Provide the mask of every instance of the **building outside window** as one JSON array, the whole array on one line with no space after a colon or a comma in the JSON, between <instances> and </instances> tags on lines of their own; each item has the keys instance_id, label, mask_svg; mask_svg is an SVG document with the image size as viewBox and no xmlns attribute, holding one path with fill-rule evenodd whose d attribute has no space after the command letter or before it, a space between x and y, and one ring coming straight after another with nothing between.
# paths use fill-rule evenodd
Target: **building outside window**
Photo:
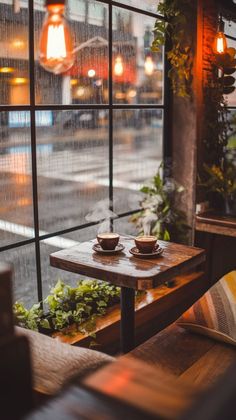
<instances>
[{"instance_id":1,"label":"building outside window","mask_svg":"<svg viewBox=\"0 0 236 420\"><path fill-rule=\"evenodd\" d=\"M99 209L91 220L88 216L101 201L111 208L118 218L114 222L114 228L121 233L132 233L133 228L129 221L129 214L138 209L141 197L140 186L154 175L163 156L163 129L165 113L164 94L164 64L163 53L151 53L152 31L156 18L156 4L149 0L137 2L132 0L114 2L110 1L69 0L66 6L66 13L74 39L76 59L72 68L66 74L56 75L46 72L38 63L38 48L40 32L45 13L43 0L25 1L0 0L0 194L0 259L13 263L15 272L14 289L14 298L29 305L47 295L50 287L60 278L72 284L77 281L77 276L49 268L49 254L57 250L94 237L98 228L97 224L103 216Z\"/></svg>"}]
</instances>

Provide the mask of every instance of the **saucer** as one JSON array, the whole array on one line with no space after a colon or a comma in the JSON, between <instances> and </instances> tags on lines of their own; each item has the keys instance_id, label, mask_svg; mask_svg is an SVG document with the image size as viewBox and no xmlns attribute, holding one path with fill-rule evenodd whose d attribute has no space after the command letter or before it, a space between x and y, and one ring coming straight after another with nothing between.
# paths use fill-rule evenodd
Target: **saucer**
<instances>
[{"instance_id":1,"label":"saucer","mask_svg":"<svg viewBox=\"0 0 236 420\"><path fill-rule=\"evenodd\" d=\"M151 253L141 253L138 249L137 247L134 247L129 250L130 253L134 256L138 258L152 258L160 256L163 253L164 249L159 246L158 248L154 248L154 251Z\"/></svg>"},{"instance_id":2,"label":"saucer","mask_svg":"<svg viewBox=\"0 0 236 420\"><path fill-rule=\"evenodd\" d=\"M98 244L94 244L92 248L95 252L102 254L115 254L119 253L125 249L125 246L123 244L119 243L118 244L115 248L116 249L110 250L106 250L102 249L102 247Z\"/></svg>"}]
</instances>

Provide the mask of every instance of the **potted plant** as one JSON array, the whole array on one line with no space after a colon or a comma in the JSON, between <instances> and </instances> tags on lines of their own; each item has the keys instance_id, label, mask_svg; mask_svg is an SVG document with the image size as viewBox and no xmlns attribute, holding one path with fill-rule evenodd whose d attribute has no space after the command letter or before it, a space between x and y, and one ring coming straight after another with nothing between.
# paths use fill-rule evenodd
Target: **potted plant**
<instances>
[{"instance_id":1,"label":"potted plant","mask_svg":"<svg viewBox=\"0 0 236 420\"><path fill-rule=\"evenodd\" d=\"M89 333L95 329L95 322L97 317L105 314L108 308L114 305L120 301L120 289L114 285L96 280L83 280L79 281L76 287L72 287L59 280L51 290L50 294L46 298L43 303L34 304L28 311L22 303L16 302L13 306L13 311L15 316L16 324L22 327L48 334L66 329L70 325L75 324L76 329L83 333Z\"/></svg>"},{"instance_id":2,"label":"potted plant","mask_svg":"<svg viewBox=\"0 0 236 420\"><path fill-rule=\"evenodd\" d=\"M144 197L140 204L141 204L141 211L132 215L130 219L136 226L139 230L139 233L150 234L154 235L159 239L167 240L172 240L185 243L188 229L185 214L177 208L176 204L182 194L184 188L176 182L170 177L162 177L161 172L162 172L163 164L161 164L156 174L151 180L149 184L142 187L140 192L144 193Z\"/></svg>"},{"instance_id":3,"label":"potted plant","mask_svg":"<svg viewBox=\"0 0 236 420\"><path fill-rule=\"evenodd\" d=\"M234 161L228 159L224 159L222 166L214 164L210 166L205 164L204 166L207 176L207 180L201 185L206 188L207 196L212 200L212 195L217 197L221 199L224 214L230 216L236 216L236 165Z\"/></svg>"}]
</instances>

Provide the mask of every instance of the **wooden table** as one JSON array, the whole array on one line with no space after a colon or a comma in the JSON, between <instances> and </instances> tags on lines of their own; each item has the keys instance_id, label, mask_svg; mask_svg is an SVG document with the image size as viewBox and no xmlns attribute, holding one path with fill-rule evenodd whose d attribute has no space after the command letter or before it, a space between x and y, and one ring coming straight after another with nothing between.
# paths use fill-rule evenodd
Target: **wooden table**
<instances>
[{"instance_id":1,"label":"wooden table","mask_svg":"<svg viewBox=\"0 0 236 420\"><path fill-rule=\"evenodd\" d=\"M110 420L121 420L125 419L138 420L159 420L157 419L176 420L182 418L183 413L191 407L195 401L198 394L197 389L190 383L182 383L170 374L166 374L163 370L146 364L130 357L126 359L122 358L113 363L107 365L78 383L64 389L57 398L52 399L45 405L40 407L34 412L29 414L25 420L53 420L57 419L70 420L99 420L103 419Z\"/></svg>"},{"instance_id":2,"label":"wooden table","mask_svg":"<svg viewBox=\"0 0 236 420\"><path fill-rule=\"evenodd\" d=\"M135 329L135 322L134 318L135 310L135 290L144 290L152 288L171 280L177 275L182 274L192 269L202 263L205 259L205 251L201 249L196 248L163 241L158 241L164 249L162 256L150 259L141 259L133 256L128 252L134 245L134 241L129 238L122 237L121 241L125 246L125 250L121 253L114 255L104 255L93 252L92 247L96 240L89 241L78 245L74 247L56 252L50 255L50 264L55 267L71 272L88 276L109 282L121 287L121 350L125 353L134 348L135 341L134 337Z\"/></svg>"}]
</instances>

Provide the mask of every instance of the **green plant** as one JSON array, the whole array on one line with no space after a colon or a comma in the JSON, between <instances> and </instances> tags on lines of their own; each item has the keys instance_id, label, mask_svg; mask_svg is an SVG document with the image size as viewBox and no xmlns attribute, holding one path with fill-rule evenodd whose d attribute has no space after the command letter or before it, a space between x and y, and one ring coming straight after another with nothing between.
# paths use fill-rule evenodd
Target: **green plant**
<instances>
[{"instance_id":1,"label":"green plant","mask_svg":"<svg viewBox=\"0 0 236 420\"><path fill-rule=\"evenodd\" d=\"M166 21L156 19L154 30L154 40L152 44L152 51L160 51L162 46L166 44L166 50L167 58L170 64L170 69L168 73L168 76L171 80L172 89L175 94L181 97L190 97L192 92L192 75L193 55L192 51L193 41L186 36L188 23L188 17L191 13L191 2L186 0L165 0L158 3L157 12L165 16Z\"/></svg>"},{"instance_id":2,"label":"green plant","mask_svg":"<svg viewBox=\"0 0 236 420\"><path fill-rule=\"evenodd\" d=\"M220 69L221 73L218 78L218 81L220 85L223 94L227 95L233 93L235 89L234 82L235 84L235 79L236 78L231 75L235 72L236 60L235 58L236 54L236 49L231 47L229 47L224 54L215 54L215 64L218 69Z\"/></svg>"},{"instance_id":3,"label":"green plant","mask_svg":"<svg viewBox=\"0 0 236 420\"><path fill-rule=\"evenodd\" d=\"M51 292L44 301L45 310L43 310L40 304L33 305L28 311L23 304L16 302L13 308L17 324L26 328L45 332L45 330L49 332L59 331L74 323L79 331L91 333L95 327L95 321L98 316L104 315L109 307L119 302L120 298L120 289L117 287L108 283L95 280L83 280L78 283L77 287L72 287L60 281L51 289Z\"/></svg>"},{"instance_id":4,"label":"green plant","mask_svg":"<svg viewBox=\"0 0 236 420\"><path fill-rule=\"evenodd\" d=\"M232 193L229 193L230 173L233 168L233 160L230 162L227 156L229 148L233 146L233 140L229 145L229 139L234 135L233 130L234 120L230 115L230 111L228 110L227 95L235 90L234 84L236 79L231 75L235 72L236 62L235 56L236 52L235 48L228 48L225 54L214 54L212 65L212 70L207 84L204 89L204 107L205 111L203 129L203 142L205 147L204 156L204 161L199 178L202 181L198 184L200 195L204 190L200 187L204 187L206 196L209 200L212 207L217 208L222 205L218 199L220 197L224 199ZM222 174L224 180L219 179Z\"/></svg>"},{"instance_id":5,"label":"green plant","mask_svg":"<svg viewBox=\"0 0 236 420\"><path fill-rule=\"evenodd\" d=\"M28 329L34 330L36 331L40 328L49 328L48 321L43 319L43 311L40 305L41 304L35 304L28 310L26 309L22 303L20 303L16 302L13 306L13 310L16 321L17 319L17 324Z\"/></svg>"},{"instance_id":6,"label":"green plant","mask_svg":"<svg viewBox=\"0 0 236 420\"><path fill-rule=\"evenodd\" d=\"M222 167L214 165L210 166L204 164L204 168L208 176L206 181L203 184L207 191L208 192L212 192L216 193L221 196L225 200L232 199L236 200L236 168L235 164L231 161L225 160L224 162L224 166Z\"/></svg>"},{"instance_id":7,"label":"green plant","mask_svg":"<svg viewBox=\"0 0 236 420\"><path fill-rule=\"evenodd\" d=\"M179 241L180 242L185 242L188 228L186 222L185 214L181 211L177 209L176 204L177 201L183 191L183 187L177 184L172 178L168 177L162 178L161 173L163 165L161 164L158 169L157 173L151 181L150 185L143 186L141 189L145 196L141 203L142 210L130 217L131 222L135 223L136 227L139 229L139 233L150 234L156 235L158 239Z\"/></svg>"},{"instance_id":8,"label":"green plant","mask_svg":"<svg viewBox=\"0 0 236 420\"><path fill-rule=\"evenodd\" d=\"M214 54L211 75L204 90L205 120L203 138L206 150L205 159L205 163L209 165L224 166L223 160L224 161L227 148L228 142L232 128L229 116L230 113L228 109L227 97L225 95L232 93L235 89L234 84L236 79L231 75L235 72L236 62L235 56L236 54L236 49L229 47L224 54Z\"/></svg>"}]
</instances>

